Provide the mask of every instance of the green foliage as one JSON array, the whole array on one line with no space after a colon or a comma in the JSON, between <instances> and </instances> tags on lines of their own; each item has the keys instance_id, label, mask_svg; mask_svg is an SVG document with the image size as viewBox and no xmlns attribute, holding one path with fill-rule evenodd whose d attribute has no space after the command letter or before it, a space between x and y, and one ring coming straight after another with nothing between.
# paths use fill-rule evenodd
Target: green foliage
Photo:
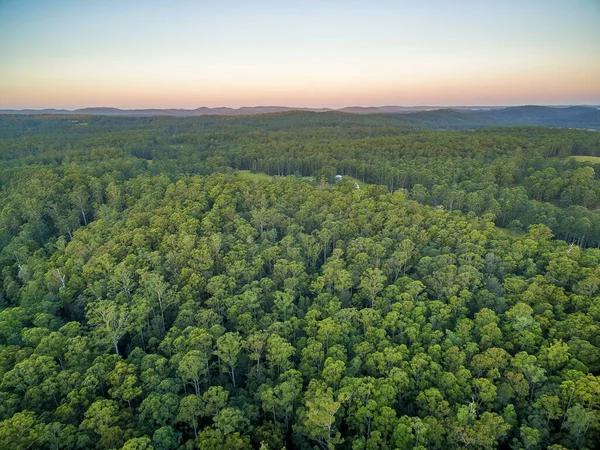
<instances>
[{"instance_id":1,"label":"green foliage","mask_svg":"<svg viewBox=\"0 0 600 450\"><path fill-rule=\"evenodd\" d=\"M23 118L0 118L0 123L19 131L0 140L0 430L0 448L118 448L174 450L178 448L427 449L460 448L592 448L600 439L600 260L597 212L598 172L574 160L550 157L599 151L595 134L577 131L522 128L455 132L397 129L379 117L345 119L301 114L251 118L137 119L91 117L88 126L74 129L66 118ZM276 177L238 176L235 169L261 171ZM376 183L357 186L347 176L336 182L337 173ZM512 223L513 233L497 227Z\"/></svg>"}]
</instances>

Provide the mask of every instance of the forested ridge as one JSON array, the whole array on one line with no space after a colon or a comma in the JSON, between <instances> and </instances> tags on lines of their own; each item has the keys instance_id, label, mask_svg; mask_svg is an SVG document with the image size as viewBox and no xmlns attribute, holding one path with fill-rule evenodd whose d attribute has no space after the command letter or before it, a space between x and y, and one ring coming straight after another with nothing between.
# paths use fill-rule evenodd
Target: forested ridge
<instances>
[{"instance_id":1,"label":"forested ridge","mask_svg":"<svg viewBox=\"0 0 600 450\"><path fill-rule=\"evenodd\" d=\"M373 107L348 107L339 109L317 108L296 108L273 106L242 107L238 109L226 108L210 108L202 107L195 109L126 109L99 107L74 110L58 110L54 109L40 110L12 110L0 109L0 114L25 115L42 114L65 115L93 115L131 117L152 117L167 116L182 117L205 116L239 116L302 112L367 114L377 115L380 123L384 117L389 123L405 127L446 128L464 129L497 126L546 126L600 130L600 109L596 106L572 106L556 107L528 105L512 107L409 107L395 106Z\"/></svg>"},{"instance_id":2,"label":"forested ridge","mask_svg":"<svg viewBox=\"0 0 600 450\"><path fill-rule=\"evenodd\" d=\"M571 156L600 156L600 135L590 131L541 128L490 128L479 130L439 130L399 127L393 117L321 113L288 113L250 117L136 118L89 116L0 116L0 448L97 449L261 448L418 449L465 448L563 449L596 448L600 438L600 238L600 165ZM277 175L270 180L256 181L239 170ZM359 189L350 177L335 181L340 173L367 183Z\"/></svg>"}]
</instances>

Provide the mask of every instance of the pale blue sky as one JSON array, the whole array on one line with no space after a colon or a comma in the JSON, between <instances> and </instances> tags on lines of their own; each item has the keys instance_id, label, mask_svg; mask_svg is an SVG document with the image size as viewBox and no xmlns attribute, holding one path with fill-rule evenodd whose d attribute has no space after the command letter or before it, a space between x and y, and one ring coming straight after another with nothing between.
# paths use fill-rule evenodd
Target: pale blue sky
<instances>
[{"instance_id":1,"label":"pale blue sky","mask_svg":"<svg viewBox=\"0 0 600 450\"><path fill-rule=\"evenodd\" d=\"M536 104L600 103L600 0L444 1L224 1L220 2L124 0L81 1L63 0L54 1L0 0L0 107L77 107L103 105L126 107L165 107L234 106L268 104L307 106L328 106L402 104Z\"/></svg>"}]
</instances>

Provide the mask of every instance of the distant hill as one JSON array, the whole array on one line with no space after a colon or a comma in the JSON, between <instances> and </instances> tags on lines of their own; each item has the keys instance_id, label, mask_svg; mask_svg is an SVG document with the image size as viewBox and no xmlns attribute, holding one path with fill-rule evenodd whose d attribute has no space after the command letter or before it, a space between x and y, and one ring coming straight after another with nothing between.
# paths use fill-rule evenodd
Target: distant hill
<instances>
[{"instance_id":1,"label":"distant hill","mask_svg":"<svg viewBox=\"0 0 600 450\"><path fill-rule=\"evenodd\" d=\"M561 120L570 117L572 117L595 110L593 108L581 106L561 107L552 107L527 105L529 106L512 107L486 112L486 114L499 118L504 118L508 120L529 120L536 121Z\"/></svg>"},{"instance_id":2,"label":"distant hill","mask_svg":"<svg viewBox=\"0 0 600 450\"><path fill-rule=\"evenodd\" d=\"M412 106L408 107L406 106L388 105L386 106L369 107L353 106L339 109L336 111L358 114L405 114L417 112L440 110L451 110L472 111L485 110L500 109L504 107L490 106L448 106L444 107L440 106Z\"/></svg>"},{"instance_id":3,"label":"distant hill","mask_svg":"<svg viewBox=\"0 0 600 450\"><path fill-rule=\"evenodd\" d=\"M576 106L570 107L524 106L485 110L463 110L449 109L410 113L406 118L426 127L441 128L477 128L495 126L544 126L573 128L600 129L600 110L593 107Z\"/></svg>"},{"instance_id":4,"label":"distant hill","mask_svg":"<svg viewBox=\"0 0 600 450\"><path fill-rule=\"evenodd\" d=\"M484 106L464 107L441 107L419 106L415 107L393 106L365 107L347 107L336 110L325 108L299 108L275 106L264 106L233 108L225 107L212 108L202 107L195 109L135 109L129 110L107 107L95 107L72 110L58 109L30 110L0 110L0 114L31 115L88 115L111 116L144 117L169 116L182 117L207 116L254 116L258 115L303 112L345 114L356 116L373 116L369 123L393 124L400 126L446 129L469 129L496 126L544 126L592 129L600 130L600 108L593 106L572 106L556 107L527 105L515 107L488 107Z\"/></svg>"},{"instance_id":5,"label":"distant hill","mask_svg":"<svg viewBox=\"0 0 600 450\"><path fill-rule=\"evenodd\" d=\"M481 112L482 117L486 117L496 124L503 123L507 125L518 124L536 125L560 127L589 128L600 129L600 110L596 108L583 106L558 107L530 106L512 107L503 109Z\"/></svg>"},{"instance_id":6,"label":"distant hill","mask_svg":"<svg viewBox=\"0 0 600 450\"><path fill-rule=\"evenodd\" d=\"M258 106L254 107L243 107L239 108L219 107L214 108L202 107L195 109L123 109L108 107L94 107L71 110L61 109L47 109L35 110L31 109L19 110L0 110L0 114L63 114L86 115L127 116L177 116L186 117L208 115L225 115L229 116L242 115L252 115L285 112L290 111L312 111L319 112L331 110L326 108L300 108L273 106Z\"/></svg>"},{"instance_id":7,"label":"distant hill","mask_svg":"<svg viewBox=\"0 0 600 450\"><path fill-rule=\"evenodd\" d=\"M350 113L355 114L376 114L386 112L405 112L404 110L392 111L384 111L384 107L362 107L357 106L353 107L346 107L340 109L337 111ZM401 108L400 106L396 108ZM386 107L389 108L391 107Z\"/></svg>"},{"instance_id":8,"label":"distant hill","mask_svg":"<svg viewBox=\"0 0 600 450\"><path fill-rule=\"evenodd\" d=\"M409 107L403 106L387 105L389 106L375 106L371 107L353 106L338 109L326 108L315 108L272 106L261 106L234 108L226 107L201 107L194 109L179 109L175 108L165 109L122 109L111 107L91 107L72 110L62 109L28 109L20 110L8 109L0 110L0 114L75 114L141 116L188 116L211 115L249 115L295 111L305 111L320 112L335 111L356 114L390 114L437 110L443 109L472 110L490 109L495 107L469 107L413 106Z\"/></svg>"}]
</instances>

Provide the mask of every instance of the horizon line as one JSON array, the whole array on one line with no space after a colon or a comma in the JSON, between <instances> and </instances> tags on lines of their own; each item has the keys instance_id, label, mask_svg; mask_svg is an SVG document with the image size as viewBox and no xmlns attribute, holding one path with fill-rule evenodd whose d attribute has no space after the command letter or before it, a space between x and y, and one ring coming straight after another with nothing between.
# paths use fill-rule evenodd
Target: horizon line
<instances>
[{"instance_id":1,"label":"horizon line","mask_svg":"<svg viewBox=\"0 0 600 450\"><path fill-rule=\"evenodd\" d=\"M74 112L75 111L89 109L108 109L124 111L167 110L193 111L204 109L224 109L237 110L255 108L281 108L294 109L325 110L337 111L350 108L360 108L364 109L375 108L405 108L409 109L420 108L453 109L451 108L502 108L535 106L560 108L561 107L591 107L595 108L600 107L600 102L596 104L592 103L525 103L503 104L478 104L474 105L462 104L443 105L429 104L407 105L395 104L365 105L351 104L339 107L323 106L307 106L293 105L295 106L272 104L263 104L236 106L221 105L217 106L181 107L172 106L140 107L94 106L88 106L65 108L51 106L47 107L30 107L20 108L0 106L0 110L7 111L41 111L45 110L66 111Z\"/></svg>"}]
</instances>

